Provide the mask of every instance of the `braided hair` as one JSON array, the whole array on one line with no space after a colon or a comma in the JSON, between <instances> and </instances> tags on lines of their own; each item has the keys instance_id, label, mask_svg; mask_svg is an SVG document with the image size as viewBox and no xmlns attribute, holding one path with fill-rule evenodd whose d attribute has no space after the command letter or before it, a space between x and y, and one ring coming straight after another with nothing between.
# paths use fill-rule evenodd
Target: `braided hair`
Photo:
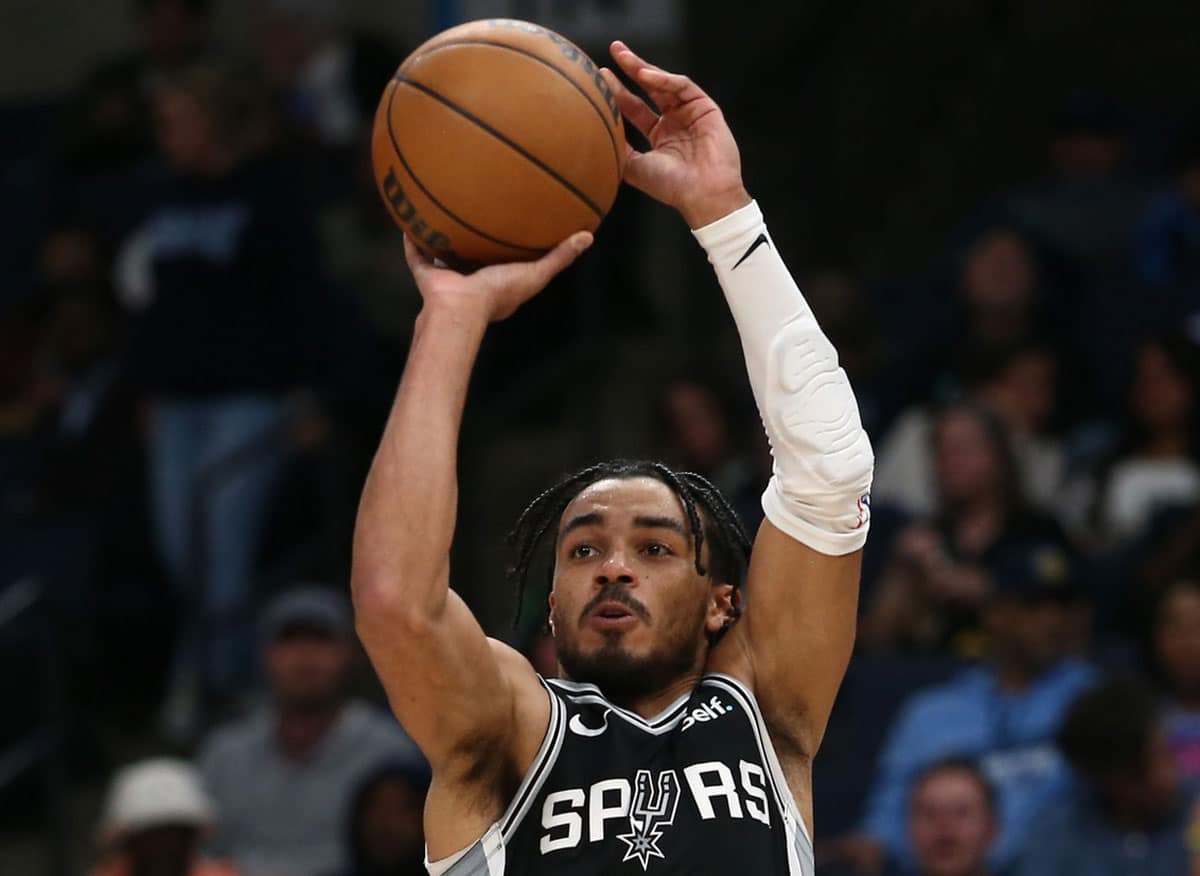
<instances>
[{"instance_id":1,"label":"braided hair","mask_svg":"<svg viewBox=\"0 0 1200 876\"><path fill-rule=\"evenodd\" d=\"M678 472L657 461L618 459L589 466L567 476L535 498L524 510L506 539L514 559L506 572L506 584L516 586L518 597L514 624L519 623L531 567L546 533L555 525L570 502L589 486L601 480L649 477L667 485L683 504L694 550L694 565L698 574L708 576L714 581L731 584L738 593L744 581L751 548L751 542L734 510L715 485L699 474L688 472ZM706 540L709 545L710 561L707 569L703 563L702 550ZM735 617L740 611L735 597Z\"/></svg>"}]
</instances>

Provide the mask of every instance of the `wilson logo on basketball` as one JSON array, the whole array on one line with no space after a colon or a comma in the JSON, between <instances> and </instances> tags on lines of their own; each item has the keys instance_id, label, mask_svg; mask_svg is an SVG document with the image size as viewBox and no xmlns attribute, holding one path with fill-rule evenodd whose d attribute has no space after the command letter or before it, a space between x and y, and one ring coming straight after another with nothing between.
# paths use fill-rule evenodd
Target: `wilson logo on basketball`
<instances>
[{"instance_id":1,"label":"wilson logo on basketball","mask_svg":"<svg viewBox=\"0 0 1200 876\"><path fill-rule=\"evenodd\" d=\"M565 38L538 26L516 21L475 21L444 31L421 45L405 59L383 91L372 131L372 162L381 193L395 219L423 252L463 271L486 264L535 260L578 231L595 231L614 203L622 176L626 144L616 97L593 61Z\"/></svg>"}]
</instances>

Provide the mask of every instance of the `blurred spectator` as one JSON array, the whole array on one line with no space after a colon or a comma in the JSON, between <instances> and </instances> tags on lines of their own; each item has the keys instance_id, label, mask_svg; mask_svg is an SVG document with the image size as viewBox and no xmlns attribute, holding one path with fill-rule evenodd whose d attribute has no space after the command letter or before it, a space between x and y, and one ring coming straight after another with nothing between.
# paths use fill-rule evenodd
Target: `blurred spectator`
<instances>
[{"instance_id":1,"label":"blurred spectator","mask_svg":"<svg viewBox=\"0 0 1200 876\"><path fill-rule=\"evenodd\" d=\"M986 855L998 832L995 792L989 780L975 763L968 759L950 759L934 765L923 772L915 782L909 808L909 827L918 873L922 876L988 876Z\"/></svg>"},{"instance_id":2,"label":"blurred spectator","mask_svg":"<svg viewBox=\"0 0 1200 876\"><path fill-rule=\"evenodd\" d=\"M1162 336L1145 344L1139 352L1135 381L1128 395L1129 422L1123 444L1105 470L1089 485L1084 485L1075 496L1076 506L1085 506L1091 492L1098 538L1107 544L1142 536L1158 513L1173 506L1188 506L1200 497L1200 346L1181 332Z\"/></svg>"},{"instance_id":3,"label":"blurred spectator","mask_svg":"<svg viewBox=\"0 0 1200 876\"><path fill-rule=\"evenodd\" d=\"M1047 434L1055 409L1057 390L1057 368L1053 351L1039 342L1027 340L1005 349L979 352L968 362L965 377L970 396L993 410L1003 420L1015 454L1021 488L1033 506L1046 513L1056 510L1064 477L1064 455L1060 442ZM922 516L932 516L939 512L932 437L933 417L925 407L914 407L903 413L888 434L879 451L871 496L876 504L893 504L909 513Z\"/></svg>"},{"instance_id":4,"label":"blurred spectator","mask_svg":"<svg viewBox=\"0 0 1200 876\"><path fill-rule=\"evenodd\" d=\"M908 335L922 339L904 367L910 383L915 379L918 399L929 397L938 404L963 396L967 363L1010 349L1024 342L1047 334L1045 280L1040 260L1031 242L1019 228L1006 224L990 224L974 234L958 256L949 300L939 295L934 310L922 309L908 318L915 321L905 328ZM908 387L907 398L913 399L912 386Z\"/></svg>"},{"instance_id":5,"label":"blurred spectator","mask_svg":"<svg viewBox=\"0 0 1200 876\"><path fill-rule=\"evenodd\" d=\"M264 613L265 660L272 699L270 706L216 731L198 756L201 771L220 813L212 848L238 865L249 876L320 876L346 866L342 821L356 789L367 775L385 763L424 764L418 751L391 716L367 704L346 698L353 632L348 608L342 595L323 588L304 587L280 594Z\"/></svg>"},{"instance_id":6,"label":"blurred spectator","mask_svg":"<svg viewBox=\"0 0 1200 876\"><path fill-rule=\"evenodd\" d=\"M918 523L900 532L876 590L866 606L858 640L867 648L953 649L968 656L979 651L974 639L979 607L988 594L989 579L1007 556L1036 544L1065 547L1065 539L1056 523L1030 509L1022 493L1018 465L1003 421L989 409L973 401L948 406L937 415L932 431L934 475L938 486L938 515L931 524Z\"/></svg>"},{"instance_id":7,"label":"blurred spectator","mask_svg":"<svg viewBox=\"0 0 1200 876\"><path fill-rule=\"evenodd\" d=\"M374 37L353 31L348 24L345 4L339 0L259 0L258 47L267 78L282 94L289 117L324 147L340 148L356 144L391 75L404 57Z\"/></svg>"},{"instance_id":8,"label":"blurred spectator","mask_svg":"<svg viewBox=\"0 0 1200 876\"><path fill-rule=\"evenodd\" d=\"M1133 252L1135 230L1148 202L1147 186L1122 171L1129 142L1125 113L1107 96L1095 93L1076 93L1067 98L1053 123L1047 146L1052 175L1042 182L1004 199L1004 213L1028 232L1056 267L1060 295L1054 306L1070 349L1063 362L1076 370L1076 394L1068 401L1085 412L1107 413L1107 401L1115 396L1128 378L1134 348L1147 330L1153 330L1154 319L1137 296Z\"/></svg>"},{"instance_id":9,"label":"blurred spectator","mask_svg":"<svg viewBox=\"0 0 1200 876\"><path fill-rule=\"evenodd\" d=\"M1076 93L1068 98L1054 121L1047 148L1053 175L1042 184L1008 198L1008 212L1040 241L1078 267L1089 277L1095 277L1121 264L1129 257L1133 226L1146 202L1145 188L1121 176L1121 164L1127 149L1126 125L1120 109L1109 99L1101 94Z\"/></svg>"},{"instance_id":10,"label":"blurred spectator","mask_svg":"<svg viewBox=\"0 0 1200 876\"><path fill-rule=\"evenodd\" d=\"M898 369L888 369L892 352L881 333L877 314L861 286L849 273L835 270L824 270L806 277L801 284L805 297L826 334L838 352L838 360L853 384L863 426L870 435L882 435L911 392L908 377Z\"/></svg>"},{"instance_id":11,"label":"blurred spectator","mask_svg":"<svg viewBox=\"0 0 1200 876\"><path fill-rule=\"evenodd\" d=\"M669 383L659 399L659 437L662 457L677 468L696 472L711 480L730 500L749 533L755 532L762 519L760 497L767 477L752 455L739 449L738 442L743 436L735 434L732 424L742 418L734 418L731 403L725 399L715 382L697 377L685 377Z\"/></svg>"},{"instance_id":12,"label":"blurred spectator","mask_svg":"<svg viewBox=\"0 0 1200 876\"><path fill-rule=\"evenodd\" d=\"M1163 719L1168 743L1174 755L1177 769L1183 779L1200 781L1200 581L1186 579L1175 582L1164 592L1157 610L1153 645L1155 661L1166 692L1165 710Z\"/></svg>"},{"instance_id":13,"label":"blurred spectator","mask_svg":"<svg viewBox=\"0 0 1200 876\"><path fill-rule=\"evenodd\" d=\"M913 850L905 827L904 811L915 777L931 764L948 757L974 757L997 790L1000 836L988 859L995 869L1008 865L1023 846L1037 810L1063 788L1066 769L1050 743L1069 704L1095 677L1090 665L1071 655L1074 592L1061 550L1044 548L1031 551L994 579L983 613L991 660L985 666L966 671L948 684L918 693L903 708L891 731L880 761L881 772L871 794L861 836L849 842L852 855L879 858L883 850L908 871L914 866ZM862 849L876 849L873 857Z\"/></svg>"},{"instance_id":14,"label":"blurred spectator","mask_svg":"<svg viewBox=\"0 0 1200 876\"><path fill-rule=\"evenodd\" d=\"M124 768L113 779L104 808L99 834L104 861L90 871L91 876L234 876L236 871L229 865L203 859L199 853L202 837L210 830L214 820L213 807L201 786L199 777L188 763L169 759L155 759L140 762Z\"/></svg>"},{"instance_id":15,"label":"blurred spectator","mask_svg":"<svg viewBox=\"0 0 1200 876\"><path fill-rule=\"evenodd\" d=\"M1176 876L1190 872L1185 835L1197 796L1195 789L1182 786L1166 740L1155 699L1138 681L1112 681L1081 696L1070 708L1058 737L1059 745L1082 785L1066 800L1050 808L1039 817L1017 872L1022 876L1122 876L1133 872L1147 876Z\"/></svg>"},{"instance_id":16,"label":"blurred spectator","mask_svg":"<svg viewBox=\"0 0 1200 876\"><path fill-rule=\"evenodd\" d=\"M78 176L95 176L123 169L153 154L150 94L156 78L174 71L195 60L207 42L210 0L137 0L139 46L129 55L104 63L88 75L64 114L62 166Z\"/></svg>"},{"instance_id":17,"label":"blurred spectator","mask_svg":"<svg viewBox=\"0 0 1200 876\"><path fill-rule=\"evenodd\" d=\"M348 184L322 212L321 233L330 257L330 273L338 284L358 296L374 329L398 348L405 348L422 302L405 260L401 234L378 192L369 148L364 145L352 154L346 163L350 171Z\"/></svg>"},{"instance_id":18,"label":"blurred spectator","mask_svg":"<svg viewBox=\"0 0 1200 876\"><path fill-rule=\"evenodd\" d=\"M1138 278L1141 285L1159 298L1162 311L1159 315L1162 330L1189 317L1194 321L1200 313L1200 127L1185 138L1176 158L1174 176L1169 186L1149 206L1139 225L1136 238Z\"/></svg>"},{"instance_id":19,"label":"blurred spectator","mask_svg":"<svg viewBox=\"0 0 1200 876\"><path fill-rule=\"evenodd\" d=\"M185 737L193 727L197 699L204 694L226 699L240 694L253 674L251 598L262 517L283 459L281 432L294 411L294 393L321 372L316 357L331 308L323 282L319 250L300 182L272 148L274 135L273 117L262 86L245 71L214 59L191 65L165 81L154 95L160 143L173 175L136 231L122 244L118 263L119 292L134 314L129 355L131 373L148 398L151 479L159 548L187 610L170 692L163 715L165 731ZM208 639L204 663L199 662L199 637Z\"/></svg>"},{"instance_id":20,"label":"blurred spectator","mask_svg":"<svg viewBox=\"0 0 1200 876\"><path fill-rule=\"evenodd\" d=\"M424 767L411 764L393 764L382 767L366 779L353 798L347 822L350 866L346 869L326 876L422 876L426 875L423 820L425 799L431 777Z\"/></svg>"}]
</instances>

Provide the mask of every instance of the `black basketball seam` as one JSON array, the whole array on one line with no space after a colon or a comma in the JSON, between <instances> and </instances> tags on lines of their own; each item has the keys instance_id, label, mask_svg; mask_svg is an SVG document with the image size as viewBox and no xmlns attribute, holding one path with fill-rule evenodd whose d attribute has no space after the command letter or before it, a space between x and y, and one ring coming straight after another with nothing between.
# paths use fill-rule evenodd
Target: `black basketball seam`
<instances>
[{"instance_id":1,"label":"black basketball seam","mask_svg":"<svg viewBox=\"0 0 1200 876\"><path fill-rule=\"evenodd\" d=\"M556 65L535 53L503 43L480 39L456 40L440 44L432 49L415 56L410 60L415 60L425 57L445 48L457 45L486 45L514 52L529 58L555 71L583 96L599 117L611 144L616 165L618 178L621 174L621 157L612 131L608 123L608 117L601 106L573 78Z\"/></svg>"},{"instance_id":2,"label":"black basketball seam","mask_svg":"<svg viewBox=\"0 0 1200 876\"><path fill-rule=\"evenodd\" d=\"M399 83L412 87L443 104L515 151L532 164L537 167L577 197L602 220L606 213L585 193L543 161L477 116L425 85L397 72L393 79Z\"/></svg>"},{"instance_id":3,"label":"black basketball seam","mask_svg":"<svg viewBox=\"0 0 1200 876\"><path fill-rule=\"evenodd\" d=\"M408 175L427 198L452 219L468 230L489 241L512 249L539 255L545 254L547 249L520 245L492 236L463 219L448 208L427 189L416 174L412 170L397 142L392 125L392 104L397 90L393 88L388 100L387 125L387 131L395 153Z\"/></svg>"}]
</instances>

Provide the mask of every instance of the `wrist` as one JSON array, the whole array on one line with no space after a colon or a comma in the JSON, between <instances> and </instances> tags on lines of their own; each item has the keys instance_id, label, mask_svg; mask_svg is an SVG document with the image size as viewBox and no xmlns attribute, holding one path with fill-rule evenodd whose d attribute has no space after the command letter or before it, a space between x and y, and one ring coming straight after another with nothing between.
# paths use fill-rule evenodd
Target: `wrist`
<instances>
[{"instance_id":1,"label":"wrist","mask_svg":"<svg viewBox=\"0 0 1200 876\"><path fill-rule=\"evenodd\" d=\"M710 224L751 203L752 199L743 185L740 183L735 187L722 192L701 197L680 206L679 211L687 223L690 229L695 230Z\"/></svg>"},{"instance_id":2,"label":"wrist","mask_svg":"<svg viewBox=\"0 0 1200 876\"><path fill-rule=\"evenodd\" d=\"M449 298L425 302L417 317L414 330L420 332L434 328L438 331L453 331L482 337L490 322L490 312L471 296L459 296L456 298Z\"/></svg>"}]
</instances>

